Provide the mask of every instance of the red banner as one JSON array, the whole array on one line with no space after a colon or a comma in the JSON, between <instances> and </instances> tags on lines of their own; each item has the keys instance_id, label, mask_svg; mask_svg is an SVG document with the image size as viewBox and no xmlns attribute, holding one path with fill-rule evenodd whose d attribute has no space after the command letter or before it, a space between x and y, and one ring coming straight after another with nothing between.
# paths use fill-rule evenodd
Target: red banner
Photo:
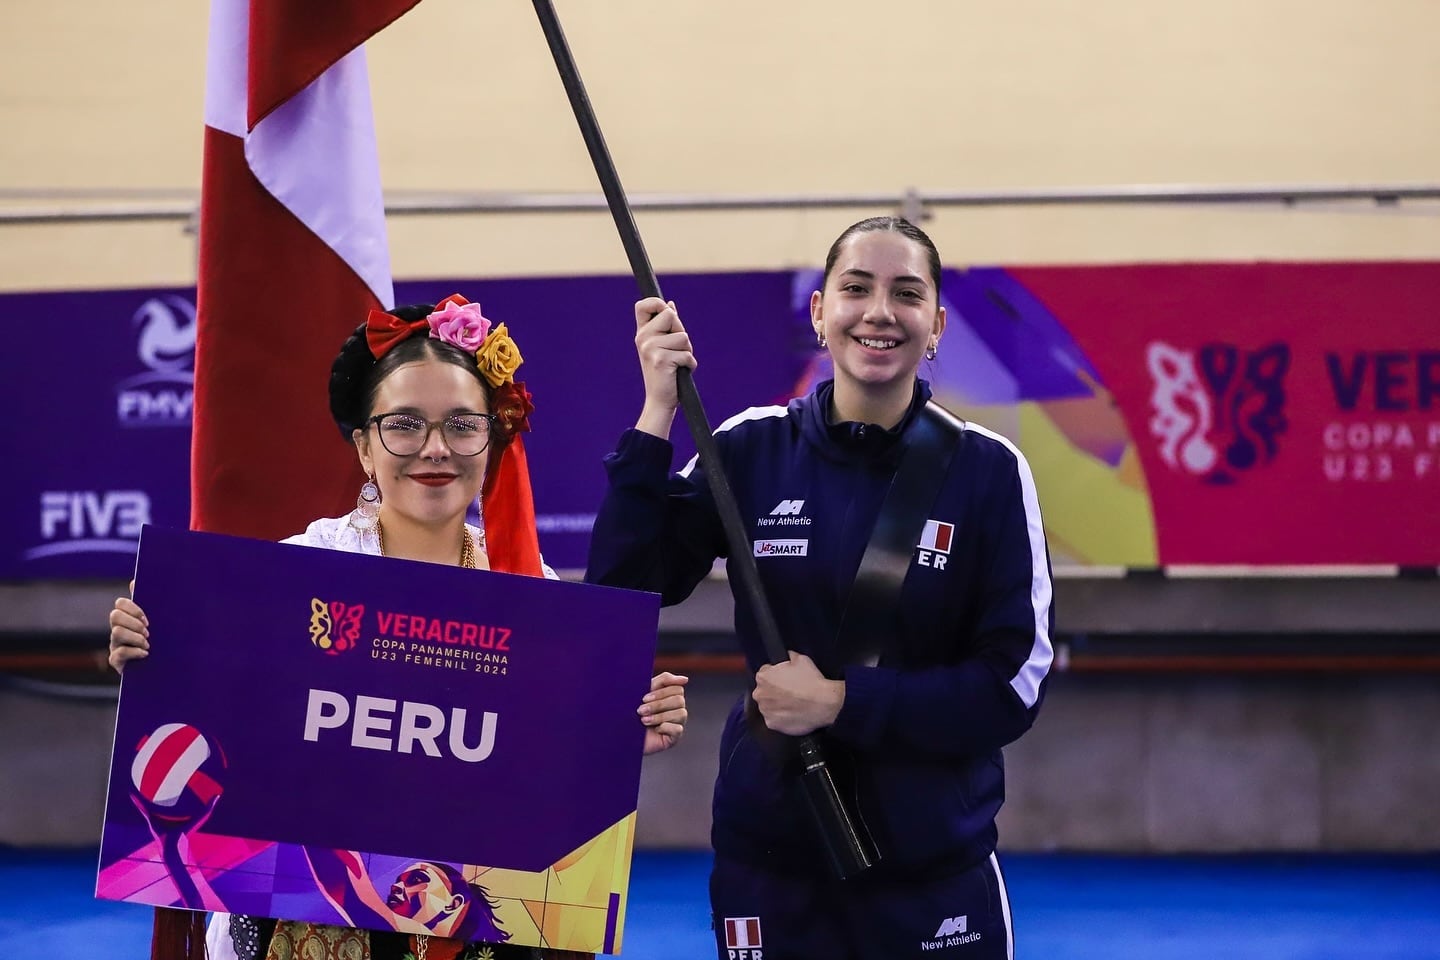
<instances>
[{"instance_id":1,"label":"red banner","mask_svg":"<svg viewBox=\"0 0 1440 960\"><path fill-rule=\"evenodd\" d=\"M1440 263L1309 264L1190 265L1016 269L1006 271L1047 307L1099 372L1099 389L1112 395L1137 452L1153 512L1158 558L1161 564L1367 564L1434 565L1440 562Z\"/></svg>"}]
</instances>

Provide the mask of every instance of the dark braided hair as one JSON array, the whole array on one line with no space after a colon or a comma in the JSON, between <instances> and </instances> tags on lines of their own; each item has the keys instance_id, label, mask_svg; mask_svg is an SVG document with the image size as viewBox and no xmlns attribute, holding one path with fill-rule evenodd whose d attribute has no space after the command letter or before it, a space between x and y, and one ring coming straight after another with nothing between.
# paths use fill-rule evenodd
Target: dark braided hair
<instances>
[{"instance_id":1,"label":"dark braided hair","mask_svg":"<svg viewBox=\"0 0 1440 960\"><path fill-rule=\"evenodd\" d=\"M494 392L479 371L474 356L449 343L432 338L423 327L390 350L378 362L372 355L366 337L366 326L363 322L346 340L332 366L329 387L330 411L342 435L349 441L356 429L361 429L373 411L374 401L382 382L398 367L417 360L433 359L464 367L483 387L488 404ZM389 312L407 323L422 320L435 310L435 305L423 304L397 307ZM503 442L504 432L497 431L492 443Z\"/></svg>"},{"instance_id":2,"label":"dark braided hair","mask_svg":"<svg viewBox=\"0 0 1440 960\"><path fill-rule=\"evenodd\" d=\"M932 281L937 291L941 284L941 263L938 251L933 241L922 229L903 217L891 216L880 216L859 221L846 228L834 242L828 251L824 271L824 280L828 281L841 249L846 241L856 234L875 231L885 231L896 232L917 243L925 250Z\"/></svg>"}]
</instances>

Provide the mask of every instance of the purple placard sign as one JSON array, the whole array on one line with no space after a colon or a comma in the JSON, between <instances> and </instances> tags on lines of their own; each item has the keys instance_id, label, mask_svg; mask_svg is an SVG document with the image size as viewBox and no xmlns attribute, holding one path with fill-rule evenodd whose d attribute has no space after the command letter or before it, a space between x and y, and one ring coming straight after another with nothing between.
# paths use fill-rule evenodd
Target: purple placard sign
<instances>
[{"instance_id":1,"label":"purple placard sign","mask_svg":"<svg viewBox=\"0 0 1440 960\"><path fill-rule=\"evenodd\" d=\"M651 594L146 526L137 563L135 596L150 620L152 654L126 670L117 720L96 894L104 898L608 953L619 950L644 731L635 714L652 669L660 598ZM466 895L461 916L427 914L419 890L426 882L451 884Z\"/></svg>"}]
</instances>

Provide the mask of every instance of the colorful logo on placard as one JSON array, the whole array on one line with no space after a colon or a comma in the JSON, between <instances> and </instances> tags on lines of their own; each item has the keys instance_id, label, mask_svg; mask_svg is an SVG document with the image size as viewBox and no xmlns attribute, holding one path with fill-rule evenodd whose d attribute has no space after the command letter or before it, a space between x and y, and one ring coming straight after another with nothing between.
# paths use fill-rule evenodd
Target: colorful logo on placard
<instances>
[{"instance_id":1,"label":"colorful logo on placard","mask_svg":"<svg viewBox=\"0 0 1440 960\"><path fill-rule=\"evenodd\" d=\"M1277 342L1249 352L1230 344L1211 343L1191 351L1159 341L1149 343L1145 356L1152 382L1150 431L1158 442L1161 459L1174 470L1195 476L1208 483L1226 484L1235 482L1244 472L1272 463L1279 451L1279 438L1286 430L1284 379L1292 357L1288 346Z\"/></svg>"},{"instance_id":2,"label":"colorful logo on placard","mask_svg":"<svg viewBox=\"0 0 1440 960\"><path fill-rule=\"evenodd\" d=\"M117 384L117 419L123 427L181 427L190 425L193 403L194 357L196 341L196 311L192 302L178 294L149 298L135 312L131 322L137 328L136 357L148 369Z\"/></svg>"},{"instance_id":3,"label":"colorful logo on placard","mask_svg":"<svg viewBox=\"0 0 1440 960\"><path fill-rule=\"evenodd\" d=\"M363 604L348 604L341 602L326 602L312 597L309 630L311 643L331 656L355 648L359 642L362 620L365 608Z\"/></svg>"}]
</instances>

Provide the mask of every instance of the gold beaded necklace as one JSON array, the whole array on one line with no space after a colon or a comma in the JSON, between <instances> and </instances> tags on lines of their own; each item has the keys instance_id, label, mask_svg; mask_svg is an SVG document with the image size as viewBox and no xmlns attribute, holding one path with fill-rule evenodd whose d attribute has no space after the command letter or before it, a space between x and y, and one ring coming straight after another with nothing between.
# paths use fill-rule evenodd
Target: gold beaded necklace
<instances>
[{"instance_id":1,"label":"gold beaded necklace","mask_svg":"<svg viewBox=\"0 0 1440 960\"><path fill-rule=\"evenodd\" d=\"M468 569L478 569L477 560L474 543L466 527L462 522L461 529L461 542L459 566ZM381 557L386 555L383 525L377 518L375 526Z\"/></svg>"}]
</instances>

